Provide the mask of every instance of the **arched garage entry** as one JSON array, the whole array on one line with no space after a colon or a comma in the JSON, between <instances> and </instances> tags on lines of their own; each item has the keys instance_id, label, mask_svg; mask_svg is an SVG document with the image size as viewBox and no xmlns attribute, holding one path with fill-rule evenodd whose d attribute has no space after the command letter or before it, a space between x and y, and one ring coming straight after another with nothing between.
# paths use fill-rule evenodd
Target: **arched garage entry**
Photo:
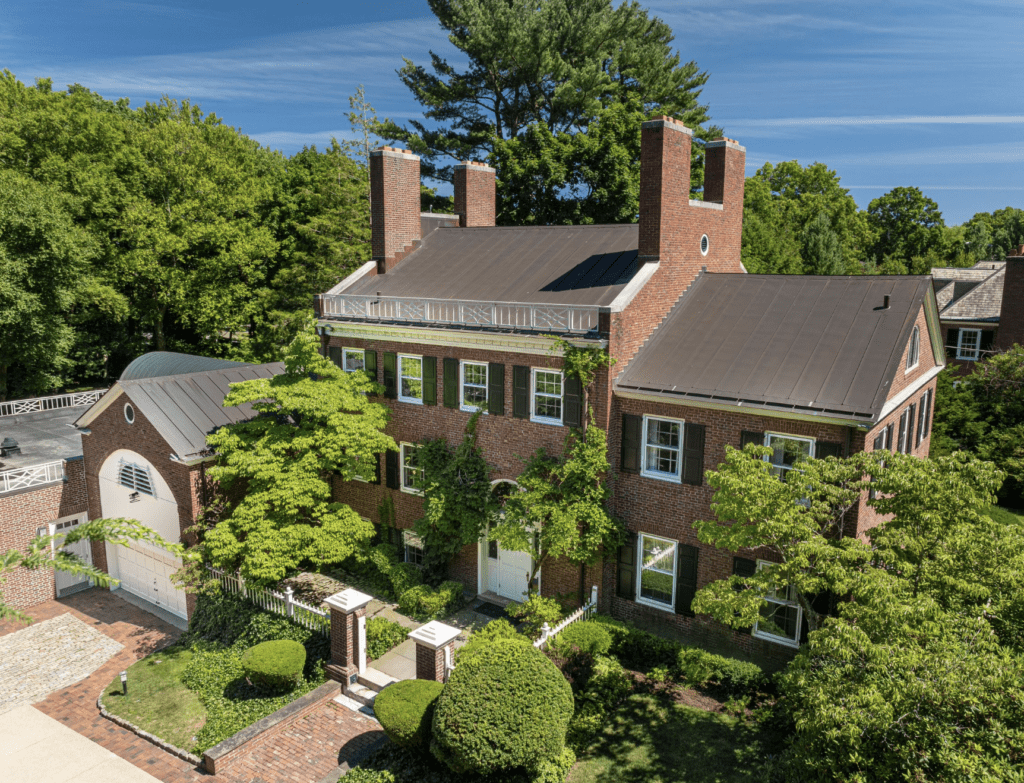
<instances>
[{"instance_id":1,"label":"arched garage entry","mask_svg":"<svg viewBox=\"0 0 1024 783\"><path fill-rule=\"evenodd\" d=\"M137 520L159 534L167 541L178 542L180 538L178 505L166 481L155 467L142 456L130 450L120 449L108 456L99 472L101 514L106 518L127 518ZM164 550L142 542L134 542L127 546L105 544L109 573L121 581L119 587L180 617L187 618L185 593L172 583L169 576L181 567L181 561Z\"/></svg>"}]
</instances>

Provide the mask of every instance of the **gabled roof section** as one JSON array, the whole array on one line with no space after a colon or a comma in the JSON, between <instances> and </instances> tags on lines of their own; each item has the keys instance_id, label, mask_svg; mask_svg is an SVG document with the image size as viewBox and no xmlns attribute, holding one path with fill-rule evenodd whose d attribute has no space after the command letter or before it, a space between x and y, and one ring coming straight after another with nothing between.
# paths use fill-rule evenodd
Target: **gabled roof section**
<instances>
[{"instance_id":1,"label":"gabled roof section","mask_svg":"<svg viewBox=\"0 0 1024 783\"><path fill-rule=\"evenodd\" d=\"M941 343L929 277L887 276L848 277L722 274L704 274L694 283L615 382L616 391L652 392L696 403L720 403L771 411L826 416L862 422L874 422L881 413L920 309L925 306L933 345Z\"/></svg>"},{"instance_id":2,"label":"gabled roof section","mask_svg":"<svg viewBox=\"0 0 1024 783\"><path fill-rule=\"evenodd\" d=\"M120 380L136 380L146 378L185 374L226 368L247 366L246 363L214 358L163 351L145 353L131 362L121 374Z\"/></svg>"},{"instance_id":3,"label":"gabled roof section","mask_svg":"<svg viewBox=\"0 0 1024 783\"><path fill-rule=\"evenodd\" d=\"M207 453L206 436L223 425L249 419L255 414L250 404L225 409L223 403L232 383L275 376L284 372L284 363L240 366L178 375L119 381L75 423L79 428L86 427L109 405L108 399L126 396L136 408L159 432L179 459L188 460Z\"/></svg>"},{"instance_id":4,"label":"gabled roof section","mask_svg":"<svg viewBox=\"0 0 1024 783\"><path fill-rule=\"evenodd\" d=\"M975 267L968 269L934 269L933 274L936 280L936 286L941 286L936 297L940 307L939 315L942 320L977 321L988 321L998 323L1000 316L1005 275L1005 263L983 262L988 265L984 268Z\"/></svg>"}]
</instances>

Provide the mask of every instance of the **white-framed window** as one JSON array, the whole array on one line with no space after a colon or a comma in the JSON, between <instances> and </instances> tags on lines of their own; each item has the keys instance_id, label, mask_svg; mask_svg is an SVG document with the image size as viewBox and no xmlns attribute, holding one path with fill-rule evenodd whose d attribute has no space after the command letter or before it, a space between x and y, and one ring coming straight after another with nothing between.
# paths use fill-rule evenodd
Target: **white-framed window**
<instances>
[{"instance_id":1,"label":"white-framed window","mask_svg":"<svg viewBox=\"0 0 1024 783\"><path fill-rule=\"evenodd\" d=\"M920 341L920 332L919 327L915 325L913 329L907 353L906 368L907 372L917 367L919 363Z\"/></svg>"},{"instance_id":2,"label":"white-framed window","mask_svg":"<svg viewBox=\"0 0 1024 783\"><path fill-rule=\"evenodd\" d=\"M414 494L422 494L422 480L423 470L418 464L417 458L420 445L403 442L400 447L401 469L401 491Z\"/></svg>"},{"instance_id":3,"label":"white-framed window","mask_svg":"<svg viewBox=\"0 0 1024 783\"><path fill-rule=\"evenodd\" d=\"M460 365L460 406L463 411L474 412L486 408L487 404L488 384L488 364L476 362L462 361Z\"/></svg>"},{"instance_id":4,"label":"white-framed window","mask_svg":"<svg viewBox=\"0 0 1024 783\"><path fill-rule=\"evenodd\" d=\"M355 469L353 475L354 480L366 483L373 481L376 477L377 465L372 461L368 461L364 465L362 459L357 458Z\"/></svg>"},{"instance_id":5,"label":"white-framed window","mask_svg":"<svg viewBox=\"0 0 1024 783\"><path fill-rule=\"evenodd\" d=\"M676 541L640 533L637 586L637 602L670 611L674 611L676 564Z\"/></svg>"},{"instance_id":6,"label":"white-framed window","mask_svg":"<svg viewBox=\"0 0 1024 783\"><path fill-rule=\"evenodd\" d=\"M365 353L363 349L359 349L343 348L342 355L342 369L346 372L351 372L360 371L365 369Z\"/></svg>"},{"instance_id":7,"label":"white-framed window","mask_svg":"<svg viewBox=\"0 0 1024 783\"><path fill-rule=\"evenodd\" d=\"M414 531L408 530L404 530L402 534L404 547L404 562L419 566L423 566L423 545L421 539Z\"/></svg>"},{"instance_id":8,"label":"white-framed window","mask_svg":"<svg viewBox=\"0 0 1024 783\"><path fill-rule=\"evenodd\" d=\"M533 368L532 373L532 392L531 421L544 423L562 425L564 381L562 371Z\"/></svg>"},{"instance_id":9,"label":"white-framed window","mask_svg":"<svg viewBox=\"0 0 1024 783\"><path fill-rule=\"evenodd\" d=\"M423 404L422 356L399 355L397 359L398 363L398 397L400 401L417 404Z\"/></svg>"},{"instance_id":10,"label":"white-framed window","mask_svg":"<svg viewBox=\"0 0 1024 783\"><path fill-rule=\"evenodd\" d=\"M645 415L643 420L644 428L644 454L641 474L648 477L677 482L681 482L682 458L682 442L684 422L680 420L660 418Z\"/></svg>"},{"instance_id":11,"label":"white-framed window","mask_svg":"<svg viewBox=\"0 0 1024 783\"><path fill-rule=\"evenodd\" d=\"M957 359L962 360L978 360L980 353L980 341L981 329L961 329L958 336Z\"/></svg>"},{"instance_id":12,"label":"white-framed window","mask_svg":"<svg viewBox=\"0 0 1024 783\"><path fill-rule=\"evenodd\" d=\"M135 463L121 462L118 471L118 482L121 486L146 495L155 496L154 488L149 469Z\"/></svg>"},{"instance_id":13,"label":"white-framed window","mask_svg":"<svg viewBox=\"0 0 1024 783\"><path fill-rule=\"evenodd\" d=\"M799 647L802 622L802 609L798 603L796 590L791 586L774 589L765 595L766 605L761 608L760 616L753 629L753 636L793 647ZM773 564L766 561L758 561L758 571Z\"/></svg>"},{"instance_id":14,"label":"white-framed window","mask_svg":"<svg viewBox=\"0 0 1024 783\"><path fill-rule=\"evenodd\" d=\"M786 434L765 433L765 445L773 449L772 454L765 458L772 466L777 476L784 479L789 470L793 469L799 460L814 457L814 450L815 440L811 438L800 437Z\"/></svg>"}]
</instances>

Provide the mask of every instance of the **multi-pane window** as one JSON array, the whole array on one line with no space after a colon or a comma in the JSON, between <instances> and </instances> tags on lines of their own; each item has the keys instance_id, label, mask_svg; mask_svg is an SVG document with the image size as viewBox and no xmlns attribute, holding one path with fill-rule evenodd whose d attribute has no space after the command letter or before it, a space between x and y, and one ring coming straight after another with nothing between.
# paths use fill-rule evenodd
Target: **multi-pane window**
<instances>
[{"instance_id":1,"label":"multi-pane window","mask_svg":"<svg viewBox=\"0 0 1024 783\"><path fill-rule=\"evenodd\" d=\"M531 420L540 422L558 424L562 424L563 388L563 377L562 372L539 369L533 369L533 387Z\"/></svg>"},{"instance_id":2,"label":"multi-pane window","mask_svg":"<svg viewBox=\"0 0 1024 783\"><path fill-rule=\"evenodd\" d=\"M423 545L419 536L414 532L406 529L403 533L404 555L404 562L419 566L423 566Z\"/></svg>"},{"instance_id":3,"label":"multi-pane window","mask_svg":"<svg viewBox=\"0 0 1024 783\"><path fill-rule=\"evenodd\" d=\"M401 355L398 357L399 371L399 381L398 398L400 401L423 404L422 357Z\"/></svg>"},{"instance_id":4,"label":"multi-pane window","mask_svg":"<svg viewBox=\"0 0 1024 783\"><path fill-rule=\"evenodd\" d=\"M155 496L154 490L149 471L148 469L134 463L120 463L118 474L118 483L122 486L135 491L151 496Z\"/></svg>"},{"instance_id":5,"label":"multi-pane window","mask_svg":"<svg viewBox=\"0 0 1024 783\"><path fill-rule=\"evenodd\" d=\"M964 360L975 360L979 358L980 350L980 340L981 330L977 329L961 329L959 333L957 352L957 359Z\"/></svg>"},{"instance_id":6,"label":"multi-pane window","mask_svg":"<svg viewBox=\"0 0 1024 783\"><path fill-rule=\"evenodd\" d=\"M682 461L681 456L683 422L645 416L644 421L645 444L642 474L649 477L679 481Z\"/></svg>"},{"instance_id":7,"label":"multi-pane window","mask_svg":"<svg viewBox=\"0 0 1024 783\"><path fill-rule=\"evenodd\" d=\"M418 462L418 456L419 446L415 444L401 443L401 485L402 491L418 494L422 494L422 485L423 471Z\"/></svg>"},{"instance_id":8,"label":"multi-pane window","mask_svg":"<svg viewBox=\"0 0 1024 783\"><path fill-rule=\"evenodd\" d=\"M755 636L794 647L799 646L802 620L802 609L797 600L797 591L791 586L772 589L765 597L766 605L761 608L759 618L755 624L753 632ZM758 561L758 569L772 565L764 561Z\"/></svg>"},{"instance_id":9,"label":"multi-pane window","mask_svg":"<svg viewBox=\"0 0 1024 783\"><path fill-rule=\"evenodd\" d=\"M357 458L355 468L353 474L354 479L365 483L376 480L377 467L373 461Z\"/></svg>"},{"instance_id":10,"label":"multi-pane window","mask_svg":"<svg viewBox=\"0 0 1024 783\"><path fill-rule=\"evenodd\" d=\"M642 533L639 538L640 557L638 565L639 571L638 601L662 608L673 609L675 594L676 554L676 542Z\"/></svg>"},{"instance_id":11,"label":"multi-pane window","mask_svg":"<svg viewBox=\"0 0 1024 783\"><path fill-rule=\"evenodd\" d=\"M906 369L908 371L916 367L919 362L920 340L920 334L919 327L915 325L912 334L907 354Z\"/></svg>"},{"instance_id":12,"label":"multi-pane window","mask_svg":"<svg viewBox=\"0 0 1024 783\"><path fill-rule=\"evenodd\" d=\"M365 369L365 355L363 349L355 349L343 348L343 355L342 368L347 372L353 372Z\"/></svg>"},{"instance_id":13,"label":"multi-pane window","mask_svg":"<svg viewBox=\"0 0 1024 783\"><path fill-rule=\"evenodd\" d=\"M814 457L814 440L795 436L767 433L765 437L765 445L773 449L772 454L766 458L771 463L777 476L784 479L786 475L800 460Z\"/></svg>"},{"instance_id":14,"label":"multi-pane window","mask_svg":"<svg viewBox=\"0 0 1024 783\"><path fill-rule=\"evenodd\" d=\"M487 403L488 377L488 365L485 363L465 362L461 362L461 406L462 410L473 412L486 407Z\"/></svg>"}]
</instances>

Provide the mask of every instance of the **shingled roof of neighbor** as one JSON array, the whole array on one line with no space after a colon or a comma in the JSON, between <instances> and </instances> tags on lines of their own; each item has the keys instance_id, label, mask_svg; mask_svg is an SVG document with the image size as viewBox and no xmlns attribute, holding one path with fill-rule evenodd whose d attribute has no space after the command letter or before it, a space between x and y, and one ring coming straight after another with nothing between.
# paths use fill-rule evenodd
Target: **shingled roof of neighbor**
<instances>
[{"instance_id":1,"label":"shingled roof of neighbor","mask_svg":"<svg viewBox=\"0 0 1024 783\"><path fill-rule=\"evenodd\" d=\"M970 268L936 268L932 270L940 319L954 321L989 321L997 324L1000 317L1005 276L1005 262L989 262L980 263Z\"/></svg>"},{"instance_id":2,"label":"shingled roof of neighbor","mask_svg":"<svg viewBox=\"0 0 1024 783\"><path fill-rule=\"evenodd\" d=\"M704 273L698 278L615 382L616 391L656 392L685 400L800 413L815 413L860 421L874 421L883 408L919 311L931 293L930 277L880 276L801 276ZM889 308L884 308L884 297L889 296Z\"/></svg>"}]
</instances>

